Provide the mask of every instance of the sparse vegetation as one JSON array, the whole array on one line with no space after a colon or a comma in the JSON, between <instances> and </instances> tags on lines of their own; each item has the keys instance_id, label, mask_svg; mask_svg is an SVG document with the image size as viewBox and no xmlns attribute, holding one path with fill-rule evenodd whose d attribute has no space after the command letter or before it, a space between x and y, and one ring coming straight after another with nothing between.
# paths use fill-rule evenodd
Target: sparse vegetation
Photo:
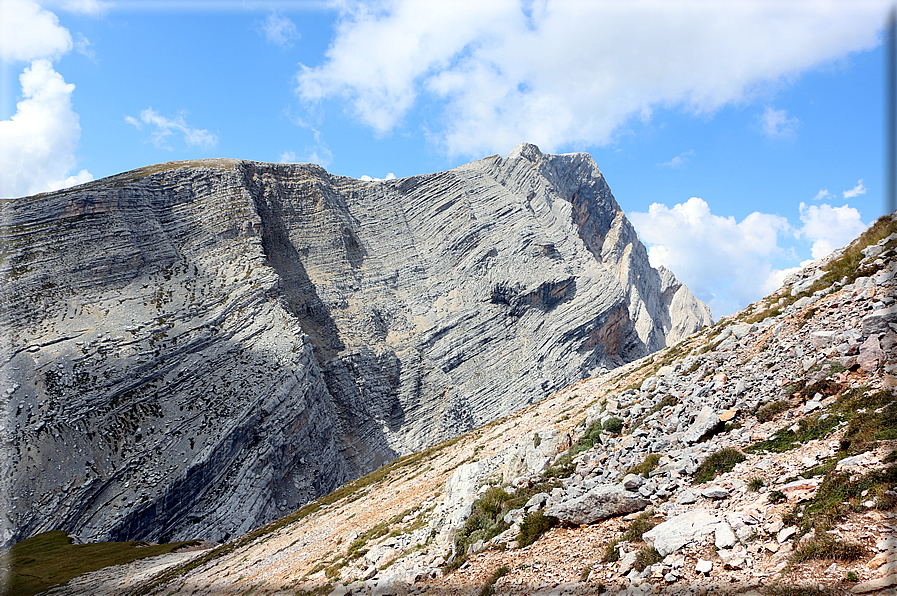
<instances>
[{"instance_id":1,"label":"sparse vegetation","mask_svg":"<svg viewBox=\"0 0 897 596\"><path fill-rule=\"evenodd\" d=\"M643 512L633 520L623 534L622 540L630 542L638 542L642 541L642 535L652 529L656 524L652 517L652 513Z\"/></svg>"},{"instance_id":2,"label":"sparse vegetation","mask_svg":"<svg viewBox=\"0 0 897 596\"><path fill-rule=\"evenodd\" d=\"M636 552L636 559L633 567L639 572L643 571L648 567L663 560L663 558L655 548L645 547Z\"/></svg>"},{"instance_id":3,"label":"sparse vegetation","mask_svg":"<svg viewBox=\"0 0 897 596\"><path fill-rule=\"evenodd\" d=\"M486 585L480 591L480 596L491 596L495 593L494 586L497 581L502 577L508 574L511 570L506 566L502 566L495 570L490 577Z\"/></svg>"},{"instance_id":4,"label":"sparse vegetation","mask_svg":"<svg viewBox=\"0 0 897 596\"><path fill-rule=\"evenodd\" d=\"M556 524L558 520L553 517L544 515L543 511L537 511L526 515L520 525L520 529L517 540L520 547L524 547L534 543L538 538Z\"/></svg>"},{"instance_id":5,"label":"sparse vegetation","mask_svg":"<svg viewBox=\"0 0 897 596\"><path fill-rule=\"evenodd\" d=\"M612 434L618 434L622 431L623 427L623 422L620 418L613 417L606 420L603 425L603 429L608 432Z\"/></svg>"},{"instance_id":6,"label":"sparse vegetation","mask_svg":"<svg viewBox=\"0 0 897 596\"><path fill-rule=\"evenodd\" d=\"M588 427L584 432L581 438L575 443L571 447L564 455L562 455L554 465L548 468L544 475L547 478L564 478L573 474L575 470L572 460L577 455L592 448L595 444L600 444L600 437L602 426L600 422L595 422Z\"/></svg>"},{"instance_id":7,"label":"sparse vegetation","mask_svg":"<svg viewBox=\"0 0 897 596\"><path fill-rule=\"evenodd\" d=\"M620 559L620 555L618 547L620 539L615 539L606 546L603 554L602 561L603 563L615 562Z\"/></svg>"},{"instance_id":8,"label":"sparse vegetation","mask_svg":"<svg viewBox=\"0 0 897 596\"><path fill-rule=\"evenodd\" d=\"M719 474L730 471L739 463L745 460L744 454L733 448L724 448L712 454L706 458L696 470L693 476L693 483L698 484L712 480Z\"/></svg>"},{"instance_id":9,"label":"sparse vegetation","mask_svg":"<svg viewBox=\"0 0 897 596\"><path fill-rule=\"evenodd\" d=\"M782 518L787 524L797 526L801 535L814 529L818 532L826 532L849 511L864 511L863 502L890 494L889 491L897 485L897 464L890 464L887 468L875 470L852 480L850 475L837 472L833 469L825 476L813 498L806 502L799 503Z\"/></svg>"},{"instance_id":10,"label":"sparse vegetation","mask_svg":"<svg viewBox=\"0 0 897 596\"><path fill-rule=\"evenodd\" d=\"M634 466L627 470L626 474L632 473L641 475L647 478L652 470L654 470L658 465L660 459L660 455L655 453L649 453L641 463Z\"/></svg>"},{"instance_id":11,"label":"sparse vegetation","mask_svg":"<svg viewBox=\"0 0 897 596\"><path fill-rule=\"evenodd\" d=\"M776 490L772 490L774 491L769 492L767 496L767 500L771 503L778 503L787 499L785 495L782 491Z\"/></svg>"},{"instance_id":12,"label":"sparse vegetation","mask_svg":"<svg viewBox=\"0 0 897 596\"><path fill-rule=\"evenodd\" d=\"M791 555L790 562L794 564L812 560L854 561L862 557L866 551L860 544L842 539L835 539L832 535L825 532L818 532L810 541L799 546Z\"/></svg>"},{"instance_id":13,"label":"sparse vegetation","mask_svg":"<svg viewBox=\"0 0 897 596\"><path fill-rule=\"evenodd\" d=\"M768 439L754 444L746 450L750 452L758 452L767 451L779 453L795 448L811 440L824 438L833 432L841 421L840 417L831 415L825 416L819 414L802 418L798 421L796 430L791 427L781 429Z\"/></svg>"},{"instance_id":14,"label":"sparse vegetation","mask_svg":"<svg viewBox=\"0 0 897 596\"><path fill-rule=\"evenodd\" d=\"M74 545L64 531L50 531L31 537L12 546L5 554L2 566L11 569L3 595L10 596L29 596L46 590L55 585L62 584L81 574L114 565L126 564L135 560L171 552L179 548L196 544L196 541L178 542L151 546L142 541L97 543Z\"/></svg>"},{"instance_id":15,"label":"sparse vegetation","mask_svg":"<svg viewBox=\"0 0 897 596\"><path fill-rule=\"evenodd\" d=\"M772 420L779 414L791 408L788 402L784 400L780 400L769 403L759 408L756 413L757 421L764 422Z\"/></svg>"},{"instance_id":16,"label":"sparse vegetation","mask_svg":"<svg viewBox=\"0 0 897 596\"><path fill-rule=\"evenodd\" d=\"M747 487L750 491L755 492L759 491L764 485L765 487L765 482L762 478L758 477L754 477L749 480Z\"/></svg>"}]
</instances>

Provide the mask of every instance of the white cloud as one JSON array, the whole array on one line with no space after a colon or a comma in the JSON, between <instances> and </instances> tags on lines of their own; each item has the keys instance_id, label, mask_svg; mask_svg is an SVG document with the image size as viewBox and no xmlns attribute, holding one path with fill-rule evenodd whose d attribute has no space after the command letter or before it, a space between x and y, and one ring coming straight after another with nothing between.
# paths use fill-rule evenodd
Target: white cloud
<instances>
[{"instance_id":1,"label":"white cloud","mask_svg":"<svg viewBox=\"0 0 897 596\"><path fill-rule=\"evenodd\" d=\"M860 179L857 184L854 188L843 192L843 198L847 199L856 197L860 195L866 194L867 190L863 185L863 181L864 180Z\"/></svg>"},{"instance_id":2,"label":"white cloud","mask_svg":"<svg viewBox=\"0 0 897 596\"><path fill-rule=\"evenodd\" d=\"M56 59L71 50L73 43L68 30L60 26L56 15L44 9L32 0L1 0L0 5L0 59L9 62L29 62L41 58Z\"/></svg>"},{"instance_id":3,"label":"white cloud","mask_svg":"<svg viewBox=\"0 0 897 596\"><path fill-rule=\"evenodd\" d=\"M271 13L267 17L261 26L261 30L268 42L287 49L293 45L293 40L299 39L300 36L296 26L291 19Z\"/></svg>"},{"instance_id":4,"label":"white cloud","mask_svg":"<svg viewBox=\"0 0 897 596\"><path fill-rule=\"evenodd\" d=\"M792 228L786 219L781 216L756 212L752 213L739 222L733 217L724 217L712 214L708 204L702 199L694 197L682 204L677 204L671 209L662 204L653 203L647 213L634 212L627 215L649 249L649 258L653 266L663 265L671 270L701 299L708 303L717 318L735 311L779 287L786 272L773 268L772 259L785 253L778 243L780 234L791 232Z\"/></svg>"},{"instance_id":5,"label":"white cloud","mask_svg":"<svg viewBox=\"0 0 897 596\"><path fill-rule=\"evenodd\" d=\"M866 229L866 225L861 220L861 216L858 210L849 206L833 207L829 204L813 205L807 205L801 201L800 206L800 219L804 223L799 235L812 243L811 253L814 260L828 255L834 250L846 245Z\"/></svg>"},{"instance_id":6,"label":"white cloud","mask_svg":"<svg viewBox=\"0 0 897 596\"><path fill-rule=\"evenodd\" d=\"M321 66L303 66L297 76L299 96L311 104L334 96L347 100L354 115L381 135L393 130L424 96L439 113L426 115L433 140L451 155L503 152L525 140L552 152L560 146L606 144L631 117L647 119L656 107L677 107L693 113L709 113L727 104L748 101L760 87L853 52L875 47L887 4L885 0L850 2L775 2L767 0L747 0L736 2L657 2L653 0L610 0L599 2L536 1L523 10L518 0L461 0L439 3L399 0L338 3L341 14L334 39ZM772 110L770 125L778 135L794 127L795 122Z\"/></svg>"},{"instance_id":7,"label":"white cloud","mask_svg":"<svg viewBox=\"0 0 897 596\"><path fill-rule=\"evenodd\" d=\"M61 8L66 11L93 16L99 16L107 12L107 10L113 6L113 2L104 2L100 0L63 0L61 4Z\"/></svg>"},{"instance_id":8,"label":"white cloud","mask_svg":"<svg viewBox=\"0 0 897 596\"><path fill-rule=\"evenodd\" d=\"M79 116L72 110L71 95L76 86L67 82L56 72L48 58L33 61L20 76L23 100L18 101L16 113L8 120L0 121L0 197L15 197L49 191L92 180L91 174L84 169L73 176L69 174L76 165L74 153L80 137Z\"/></svg>"},{"instance_id":9,"label":"white cloud","mask_svg":"<svg viewBox=\"0 0 897 596\"><path fill-rule=\"evenodd\" d=\"M798 119L794 118L787 118L785 110L775 110L768 106L759 119L764 133L770 137L790 137L794 135L795 129L799 123Z\"/></svg>"},{"instance_id":10,"label":"white cloud","mask_svg":"<svg viewBox=\"0 0 897 596\"><path fill-rule=\"evenodd\" d=\"M16 112L10 119L0 121L0 196L13 197L53 190L92 180L92 175L86 170L71 174L77 164L75 153L80 137L79 117L72 109L71 95L75 88L53 69L52 62L71 50L74 45L69 31L60 25L57 16L32 0L0 0L0 60L9 63L30 62L19 77L22 88L21 99L16 105ZM89 43L81 35L78 46L89 50Z\"/></svg>"},{"instance_id":11,"label":"white cloud","mask_svg":"<svg viewBox=\"0 0 897 596\"><path fill-rule=\"evenodd\" d=\"M95 53L92 48L92 44L84 35L79 33L74 43L74 49L79 53L92 60L95 60Z\"/></svg>"},{"instance_id":12,"label":"white cloud","mask_svg":"<svg viewBox=\"0 0 897 596\"><path fill-rule=\"evenodd\" d=\"M365 175L361 176L360 180L365 181L377 181L392 180L396 179L395 173L389 172L384 178L380 178L372 177Z\"/></svg>"},{"instance_id":13,"label":"white cloud","mask_svg":"<svg viewBox=\"0 0 897 596\"><path fill-rule=\"evenodd\" d=\"M207 130L194 128L187 124L183 115L172 118L165 117L154 110L150 107L142 111L139 119L129 116L125 117L125 121L139 129L145 124L149 125L155 129L151 135L151 140L157 147L172 150L168 143L169 138L175 133L180 133L188 147L202 147L208 149L213 148L217 145L218 137Z\"/></svg>"},{"instance_id":14,"label":"white cloud","mask_svg":"<svg viewBox=\"0 0 897 596\"><path fill-rule=\"evenodd\" d=\"M828 190L826 189L820 189L820 191L814 196L812 200L817 201L827 198L831 196Z\"/></svg>"},{"instance_id":15,"label":"white cloud","mask_svg":"<svg viewBox=\"0 0 897 596\"><path fill-rule=\"evenodd\" d=\"M292 151L285 151L280 155L279 163L296 163L296 154Z\"/></svg>"},{"instance_id":16,"label":"white cloud","mask_svg":"<svg viewBox=\"0 0 897 596\"><path fill-rule=\"evenodd\" d=\"M681 154L671 159L670 161L659 164L661 167L678 168L683 166L690 161L690 157L694 154L694 150L690 150Z\"/></svg>"}]
</instances>

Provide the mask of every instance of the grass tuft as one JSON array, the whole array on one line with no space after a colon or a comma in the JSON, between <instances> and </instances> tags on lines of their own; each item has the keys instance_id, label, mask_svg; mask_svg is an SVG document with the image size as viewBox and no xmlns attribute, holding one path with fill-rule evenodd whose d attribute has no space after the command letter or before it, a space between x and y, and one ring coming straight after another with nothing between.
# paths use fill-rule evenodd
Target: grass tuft
<instances>
[{"instance_id":1,"label":"grass tuft","mask_svg":"<svg viewBox=\"0 0 897 596\"><path fill-rule=\"evenodd\" d=\"M812 540L798 547L791 556L790 562L794 564L812 560L853 561L862 558L865 553L865 549L862 545L840 539L836 540L832 535L823 532L817 534Z\"/></svg>"},{"instance_id":2,"label":"grass tuft","mask_svg":"<svg viewBox=\"0 0 897 596\"><path fill-rule=\"evenodd\" d=\"M538 538L552 527L557 524L558 519L551 516L547 516L541 511L537 511L526 515L520 525L520 529L517 540L520 547L524 547L533 544Z\"/></svg>"},{"instance_id":3,"label":"grass tuft","mask_svg":"<svg viewBox=\"0 0 897 596\"><path fill-rule=\"evenodd\" d=\"M484 585L479 594L481 596L492 596L495 592L494 585L500 578L508 574L511 570L506 566L502 566L497 569L490 577L486 585Z\"/></svg>"},{"instance_id":4,"label":"grass tuft","mask_svg":"<svg viewBox=\"0 0 897 596\"><path fill-rule=\"evenodd\" d=\"M632 521L622 536L622 540L630 542L637 542L642 541L642 535L652 529L656 524L653 519L651 514L647 512L643 512Z\"/></svg>"},{"instance_id":5,"label":"grass tuft","mask_svg":"<svg viewBox=\"0 0 897 596\"><path fill-rule=\"evenodd\" d=\"M634 466L627 470L626 473L639 474L647 478L652 470L654 470L658 465L661 456L659 454L649 453L641 463Z\"/></svg>"},{"instance_id":6,"label":"grass tuft","mask_svg":"<svg viewBox=\"0 0 897 596\"><path fill-rule=\"evenodd\" d=\"M657 550L649 547L646 547L641 549L637 552L634 567L637 571L642 572L648 567L656 563L659 563L664 559Z\"/></svg>"},{"instance_id":7,"label":"grass tuft","mask_svg":"<svg viewBox=\"0 0 897 596\"><path fill-rule=\"evenodd\" d=\"M706 458L696 470L693 476L693 484L698 484L712 480L719 474L730 471L739 463L745 460L744 454L733 448L724 448L712 454Z\"/></svg>"}]
</instances>

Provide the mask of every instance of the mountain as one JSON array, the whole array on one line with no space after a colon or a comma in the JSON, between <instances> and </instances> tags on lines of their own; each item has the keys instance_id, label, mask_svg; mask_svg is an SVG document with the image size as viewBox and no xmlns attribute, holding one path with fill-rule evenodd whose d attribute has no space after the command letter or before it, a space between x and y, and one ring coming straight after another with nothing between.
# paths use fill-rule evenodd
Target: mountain
<instances>
[{"instance_id":1,"label":"mountain","mask_svg":"<svg viewBox=\"0 0 897 596\"><path fill-rule=\"evenodd\" d=\"M645 249L588 154L544 155L534 145L521 145L506 158L494 156L443 173L369 182L331 175L316 165L260 163L222 159L154 165L62 191L2 202L3 354L0 376L5 413L3 471L4 545L50 529L63 529L85 540L227 540L273 520L400 455L417 451L506 415L570 383L619 366L674 343L711 322L709 310L666 270L650 267Z\"/></svg>"},{"instance_id":2,"label":"mountain","mask_svg":"<svg viewBox=\"0 0 897 596\"><path fill-rule=\"evenodd\" d=\"M592 378L581 380L491 423L393 462L264 526L210 550L166 556L86 574L48 594L202 594L457 595L726 594L748 596L792 594L892 594L897 581L897 303L897 214L883 217L846 248L804 268L775 293L661 351Z\"/></svg>"}]
</instances>

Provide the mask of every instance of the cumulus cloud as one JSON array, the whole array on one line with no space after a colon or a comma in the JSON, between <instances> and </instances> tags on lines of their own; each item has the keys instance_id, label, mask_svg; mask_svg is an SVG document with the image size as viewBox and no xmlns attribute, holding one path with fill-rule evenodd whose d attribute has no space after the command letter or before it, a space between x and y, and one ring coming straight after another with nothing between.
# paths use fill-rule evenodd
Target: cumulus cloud
<instances>
[{"instance_id":1,"label":"cumulus cloud","mask_svg":"<svg viewBox=\"0 0 897 596\"><path fill-rule=\"evenodd\" d=\"M0 4L0 59L7 62L29 62L41 58L55 59L71 50L73 42L68 30L60 26L57 16L32 0L3 0Z\"/></svg>"},{"instance_id":2,"label":"cumulus cloud","mask_svg":"<svg viewBox=\"0 0 897 596\"><path fill-rule=\"evenodd\" d=\"M694 154L694 150L690 150L682 153L680 155L676 156L669 161L659 164L660 166L665 167L674 168L678 168L683 166L690 161L690 157Z\"/></svg>"},{"instance_id":3,"label":"cumulus cloud","mask_svg":"<svg viewBox=\"0 0 897 596\"><path fill-rule=\"evenodd\" d=\"M775 269L771 261L785 252L779 245L779 236L792 232L792 227L783 216L753 212L740 222L733 217L714 216L705 200L695 197L672 208L656 203L650 205L648 213L633 212L627 215L648 247L650 261L653 266L663 265L671 270L701 299L707 302L716 317L729 314L779 287L786 271Z\"/></svg>"},{"instance_id":4,"label":"cumulus cloud","mask_svg":"<svg viewBox=\"0 0 897 596\"><path fill-rule=\"evenodd\" d=\"M269 43L285 48L289 48L293 45L293 41L300 37L296 26L291 19L272 13L267 16L261 27L261 31Z\"/></svg>"},{"instance_id":5,"label":"cumulus cloud","mask_svg":"<svg viewBox=\"0 0 897 596\"><path fill-rule=\"evenodd\" d=\"M789 137L794 135L795 129L799 122L797 118L788 118L785 110L777 110L767 107L763 114L759 117L763 131L768 137Z\"/></svg>"},{"instance_id":6,"label":"cumulus cloud","mask_svg":"<svg viewBox=\"0 0 897 596\"><path fill-rule=\"evenodd\" d=\"M384 178L380 178L372 177L365 175L361 176L360 180L365 181L375 181L392 180L396 179L395 173L389 172Z\"/></svg>"},{"instance_id":7,"label":"cumulus cloud","mask_svg":"<svg viewBox=\"0 0 897 596\"><path fill-rule=\"evenodd\" d=\"M205 129L200 129L192 127L187 124L183 115L179 115L174 118L169 118L160 114L151 107L141 111L139 119L131 116L126 116L125 121L141 130L144 124L154 128L150 138L154 145L161 148L172 150L168 143L171 136L176 133L180 134L188 147L214 148L217 144L219 137Z\"/></svg>"},{"instance_id":8,"label":"cumulus cloud","mask_svg":"<svg viewBox=\"0 0 897 596\"><path fill-rule=\"evenodd\" d=\"M818 259L845 245L866 229L858 210L849 206L834 207L828 204L810 205L799 203L801 226L794 226L785 218L778 215L754 212L739 222L733 217L714 215L705 200L694 197L684 203L669 207L654 202L646 213L635 212L627 214L646 246L652 266L665 265L701 299L708 303L716 317L733 313L778 288L787 274L798 269L798 257L793 248L786 248L783 241L796 239L808 245L813 259ZM793 261L793 266L778 268L772 263Z\"/></svg>"},{"instance_id":9,"label":"cumulus cloud","mask_svg":"<svg viewBox=\"0 0 897 596\"><path fill-rule=\"evenodd\" d=\"M76 164L74 153L80 137L79 116L72 110L71 95L76 86L67 82L56 72L49 59L40 59L33 62L20 76L23 99L17 103L16 112L9 120L0 121L0 191L3 197L15 197L49 191L92 180L92 176L86 170L70 175Z\"/></svg>"},{"instance_id":10,"label":"cumulus cloud","mask_svg":"<svg viewBox=\"0 0 897 596\"><path fill-rule=\"evenodd\" d=\"M807 205L801 201L800 206L800 218L803 224L799 235L812 243L811 252L813 260L826 256L836 249L844 246L865 230L867 226L861 220L861 216L858 210L849 206L834 207L828 204L814 205Z\"/></svg>"},{"instance_id":11,"label":"cumulus cloud","mask_svg":"<svg viewBox=\"0 0 897 596\"><path fill-rule=\"evenodd\" d=\"M831 196L828 190L826 189L820 189L820 190L813 198L814 201L817 201L822 200Z\"/></svg>"},{"instance_id":12,"label":"cumulus cloud","mask_svg":"<svg viewBox=\"0 0 897 596\"><path fill-rule=\"evenodd\" d=\"M426 115L432 139L451 155L502 152L526 139L551 152L562 146L610 143L618 129L632 117L647 118L656 107L677 107L692 113L708 113L730 103L748 101L759 88L851 52L875 48L887 3L883 0L848 3L745 1L735 2L656 2L651 0L588 2L494 0L462 0L440 3L424 3L414 0L339 2L341 13L334 40L322 65L303 66L297 76L297 95L311 104L333 97L345 99L356 117L382 135L396 128L423 97L434 102L436 113ZM780 135L795 125L783 112L769 111L769 128Z\"/></svg>"},{"instance_id":13,"label":"cumulus cloud","mask_svg":"<svg viewBox=\"0 0 897 596\"><path fill-rule=\"evenodd\" d=\"M72 175L77 163L75 155L81 132L79 118L72 108L71 95L75 87L54 70L52 62L71 50L75 44L68 30L59 25L57 16L32 0L1 0L0 5L0 60L7 63L30 62L20 76L21 98L11 119L0 121L0 196L13 197L53 190L92 180L92 175L84 169ZM87 48L89 43L82 35L77 45Z\"/></svg>"},{"instance_id":14,"label":"cumulus cloud","mask_svg":"<svg viewBox=\"0 0 897 596\"><path fill-rule=\"evenodd\" d=\"M843 192L843 198L847 199L856 197L860 195L866 194L867 191L863 184L863 180L861 178L857 184L854 188Z\"/></svg>"},{"instance_id":15,"label":"cumulus cloud","mask_svg":"<svg viewBox=\"0 0 897 596\"><path fill-rule=\"evenodd\" d=\"M292 151L285 151L280 155L279 163L296 163L296 154Z\"/></svg>"}]
</instances>

